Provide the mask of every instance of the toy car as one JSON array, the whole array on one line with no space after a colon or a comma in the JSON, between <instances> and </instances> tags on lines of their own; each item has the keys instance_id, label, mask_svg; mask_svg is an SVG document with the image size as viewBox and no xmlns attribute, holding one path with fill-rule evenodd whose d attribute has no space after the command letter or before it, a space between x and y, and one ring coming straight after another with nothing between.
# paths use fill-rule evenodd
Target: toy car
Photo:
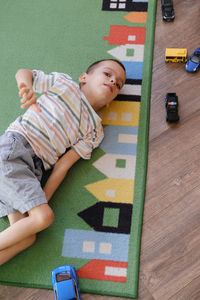
<instances>
[{"instance_id":1,"label":"toy car","mask_svg":"<svg viewBox=\"0 0 200 300\"><path fill-rule=\"evenodd\" d=\"M53 288L54 292L55 300L81 300L80 296L80 292L78 286L78 281L75 268L73 266L69 265L65 265L57 267L53 270L51 275Z\"/></svg>"},{"instance_id":2,"label":"toy car","mask_svg":"<svg viewBox=\"0 0 200 300\"><path fill-rule=\"evenodd\" d=\"M178 95L177 97L176 93L167 93L165 99L166 113L166 121L169 122L175 122L179 121L178 108Z\"/></svg>"},{"instance_id":3,"label":"toy car","mask_svg":"<svg viewBox=\"0 0 200 300\"><path fill-rule=\"evenodd\" d=\"M193 53L189 58L187 62L185 67L186 71L191 72L196 72L198 69L200 65L200 48L196 48L196 49Z\"/></svg>"},{"instance_id":4,"label":"toy car","mask_svg":"<svg viewBox=\"0 0 200 300\"><path fill-rule=\"evenodd\" d=\"M175 63L186 63L187 61L187 48L166 48L165 53L165 62L168 63L170 62Z\"/></svg>"},{"instance_id":5,"label":"toy car","mask_svg":"<svg viewBox=\"0 0 200 300\"><path fill-rule=\"evenodd\" d=\"M171 0L161 0L162 17L164 21L173 21L175 17L175 15L173 5L173 1Z\"/></svg>"}]
</instances>

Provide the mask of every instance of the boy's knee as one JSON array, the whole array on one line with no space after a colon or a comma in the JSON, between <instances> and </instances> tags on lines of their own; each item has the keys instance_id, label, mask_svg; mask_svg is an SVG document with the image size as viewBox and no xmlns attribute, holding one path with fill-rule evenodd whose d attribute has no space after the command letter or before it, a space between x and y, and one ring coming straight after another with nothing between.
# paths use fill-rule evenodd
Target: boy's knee
<instances>
[{"instance_id":1,"label":"boy's knee","mask_svg":"<svg viewBox=\"0 0 200 300\"><path fill-rule=\"evenodd\" d=\"M37 227L38 227L38 231L40 231L50 226L54 220L54 214L52 210L49 206L48 204L43 204L33 209L30 213L30 215L34 217L34 222Z\"/></svg>"},{"instance_id":2,"label":"boy's knee","mask_svg":"<svg viewBox=\"0 0 200 300\"><path fill-rule=\"evenodd\" d=\"M51 211L51 207L50 209L44 216L43 222L44 226L48 227L53 223L54 219L54 214L52 210Z\"/></svg>"},{"instance_id":3,"label":"boy's knee","mask_svg":"<svg viewBox=\"0 0 200 300\"><path fill-rule=\"evenodd\" d=\"M37 217L38 222L42 228L43 229L44 229L50 226L54 220L54 214L50 207L48 205L48 210L47 208L44 212L43 210L39 216L38 214L38 219Z\"/></svg>"}]
</instances>

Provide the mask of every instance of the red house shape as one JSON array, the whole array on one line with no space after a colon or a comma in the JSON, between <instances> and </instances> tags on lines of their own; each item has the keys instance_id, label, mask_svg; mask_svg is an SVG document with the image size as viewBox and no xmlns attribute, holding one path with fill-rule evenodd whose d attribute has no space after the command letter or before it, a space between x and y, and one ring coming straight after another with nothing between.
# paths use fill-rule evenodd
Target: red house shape
<instances>
[{"instance_id":1,"label":"red house shape","mask_svg":"<svg viewBox=\"0 0 200 300\"><path fill-rule=\"evenodd\" d=\"M128 263L126 262L121 262L105 260L91 260L85 265L80 268L77 272L78 277L81 278L85 278L89 279L106 281L119 282L124 282L128 281L126 275L122 273L120 277L120 269L128 270ZM118 270L117 274L116 275L114 271L113 274L106 274L106 268L110 268L114 270Z\"/></svg>"},{"instance_id":2,"label":"red house shape","mask_svg":"<svg viewBox=\"0 0 200 300\"><path fill-rule=\"evenodd\" d=\"M110 28L109 36L108 37L104 37L104 40L108 40L108 44L111 45L118 45L135 44L139 44L141 45L145 43L145 36L146 28L144 27L134 27L115 25L111 25Z\"/></svg>"}]
</instances>

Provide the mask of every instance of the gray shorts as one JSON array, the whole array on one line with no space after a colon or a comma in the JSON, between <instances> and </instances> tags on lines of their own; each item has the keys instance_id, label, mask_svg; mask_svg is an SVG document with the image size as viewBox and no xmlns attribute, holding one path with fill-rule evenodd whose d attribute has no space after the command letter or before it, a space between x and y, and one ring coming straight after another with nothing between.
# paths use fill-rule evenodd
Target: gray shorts
<instances>
[{"instance_id":1,"label":"gray shorts","mask_svg":"<svg viewBox=\"0 0 200 300\"><path fill-rule=\"evenodd\" d=\"M22 135L16 132L7 131L4 135L0 136L0 217L2 217L17 211L21 212L22 214L34 207L47 202L45 194L42 189L40 182L42 175L42 161L38 158L30 145Z\"/></svg>"}]
</instances>

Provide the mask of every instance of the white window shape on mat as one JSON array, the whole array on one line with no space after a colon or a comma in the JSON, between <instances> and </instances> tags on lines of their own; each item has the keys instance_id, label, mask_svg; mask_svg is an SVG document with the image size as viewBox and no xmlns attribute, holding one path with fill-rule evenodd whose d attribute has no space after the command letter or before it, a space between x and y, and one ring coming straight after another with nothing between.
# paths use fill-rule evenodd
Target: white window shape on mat
<instances>
[{"instance_id":1,"label":"white window shape on mat","mask_svg":"<svg viewBox=\"0 0 200 300\"><path fill-rule=\"evenodd\" d=\"M128 35L128 41L136 41L136 35Z\"/></svg>"},{"instance_id":2,"label":"white window shape on mat","mask_svg":"<svg viewBox=\"0 0 200 300\"><path fill-rule=\"evenodd\" d=\"M106 191L106 196L109 197L110 197L114 198L115 196L115 190L109 189Z\"/></svg>"},{"instance_id":3,"label":"white window shape on mat","mask_svg":"<svg viewBox=\"0 0 200 300\"><path fill-rule=\"evenodd\" d=\"M124 121L132 121L133 116L132 113L122 113L121 116L121 120Z\"/></svg>"},{"instance_id":4,"label":"white window shape on mat","mask_svg":"<svg viewBox=\"0 0 200 300\"><path fill-rule=\"evenodd\" d=\"M126 8L126 4L124 3L119 3L119 4L118 8L121 9L125 9Z\"/></svg>"},{"instance_id":5,"label":"white window shape on mat","mask_svg":"<svg viewBox=\"0 0 200 300\"><path fill-rule=\"evenodd\" d=\"M94 253L95 251L95 242L91 241L83 241L83 246L82 251L86 253Z\"/></svg>"},{"instance_id":6,"label":"white window shape on mat","mask_svg":"<svg viewBox=\"0 0 200 300\"><path fill-rule=\"evenodd\" d=\"M118 142L121 143L136 144L137 142L137 135L131 134L119 134L118 137Z\"/></svg>"},{"instance_id":7,"label":"white window shape on mat","mask_svg":"<svg viewBox=\"0 0 200 300\"><path fill-rule=\"evenodd\" d=\"M110 4L110 8L113 9L117 9L115 8L121 9L125 9L126 7L126 1L128 0L111 0Z\"/></svg>"},{"instance_id":8,"label":"white window shape on mat","mask_svg":"<svg viewBox=\"0 0 200 300\"><path fill-rule=\"evenodd\" d=\"M119 0L119 7L118 5L119 9L125 9L126 7L126 1L128 0Z\"/></svg>"},{"instance_id":9,"label":"white window shape on mat","mask_svg":"<svg viewBox=\"0 0 200 300\"><path fill-rule=\"evenodd\" d=\"M111 120L109 121L113 120L117 120L117 113L115 112L109 112L108 115L108 120Z\"/></svg>"},{"instance_id":10,"label":"white window shape on mat","mask_svg":"<svg viewBox=\"0 0 200 300\"><path fill-rule=\"evenodd\" d=\"M110 8L113 9L117 8L117 4L115 3L110 3Z\"/></svg>"},{"instance_id":11,"label":"white window shape on mat","mask_svg":"<svg viewBox=\"0 0 200 300\"><path fill-rule=\"evenodd\" d=\"M100 242L99 247L99 253L104 254L108 254L110 255L112 251L112 244L110 243L106 243Z\"/></svg>"},{"instance_id":12,"label":"white window shape on mat","mask_svg":"<svg viewBox=\"0 0 200 300\"><path fill-rule=\"evenodd\" d=\"M128 269L124 268L110 267L106 266L105 271L105 275L112 276L127 277L127 270Z\"/></svg>"}]
</instances>

